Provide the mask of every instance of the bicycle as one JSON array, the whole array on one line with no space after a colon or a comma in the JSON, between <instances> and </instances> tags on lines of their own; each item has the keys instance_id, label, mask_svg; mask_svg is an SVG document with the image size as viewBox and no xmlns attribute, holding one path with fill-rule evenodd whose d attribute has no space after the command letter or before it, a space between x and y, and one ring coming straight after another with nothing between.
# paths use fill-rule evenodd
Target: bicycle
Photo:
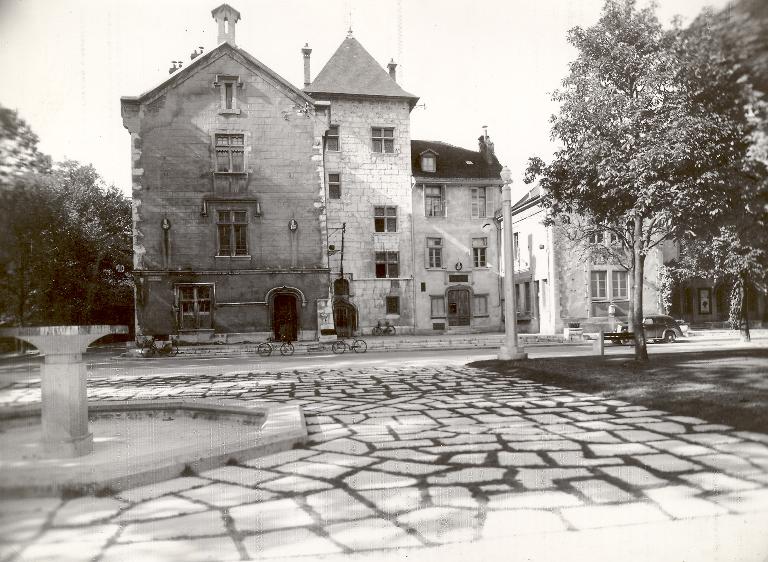
<instances>
[{"instance_id":1,"label":"bicycle","mask_svg":"<svg viewBox=\"0 0 768 562\"><path fill-rule=\"evenodd\" d=\"M271 355L276 346L274 341L271 337L270 339L265 342L260 343L257 348L259 355L263 357L267 357ZM293 355L295 350L293 344L285 339L279 347L280 354L283 356L288 356Z\"/></svg>"},{"instance_id":2,"label":"bicycle","mask_svg":"<svg viewBox=\"0 0 768 562\"><path fill-rule=\"evenodd\" d=\"M394 335L396 332L395 328L387 319L383 326L380 321L377 321L377 325L372 329L372 335L376 336L387 335Z\"/></svg>"},{"instance_id":3,"label":"bicycle","mask_svg":"<svg viewBox=\"0 0 768 562\"><path fill-rule=\"evenodd\" d=\"M144 357L148 357L156 355L161 355L174 356L178 354L178 340L175 336L170 336L169 340L160 340L161 345L158 345L158 340L153 336L149 336L140 344L141 354Z\"/></svg>"},{"instance_id":4,"label":"bicycle","mask_svg":"<svg viewBox=\"0 0 768 562\"><path fill-rule=\"evenodd\" d=\"M348 349L357 353L365 353L367 350L367 344L364 340L360 339L354 339L351 344L342 339L338 339L332 343L332 351L337 354L341 354L345 353Z\"/></svg>"}]
</instances>

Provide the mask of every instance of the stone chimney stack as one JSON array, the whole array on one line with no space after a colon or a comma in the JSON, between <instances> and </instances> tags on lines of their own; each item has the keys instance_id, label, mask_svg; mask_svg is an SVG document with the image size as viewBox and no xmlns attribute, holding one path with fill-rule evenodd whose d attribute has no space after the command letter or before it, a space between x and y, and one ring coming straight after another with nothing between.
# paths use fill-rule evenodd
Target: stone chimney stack
<instances>
[{"instance_id":1,"label":"stone chimney stack","mask_svg":"<svg viewBox=\"0 0 768 562\"><path fill-rule=\"evenodd\" d=\"M389 73L389 74L392 79L392 80L396 82L396 70L397 64L393 61L395 60L391 59L387 66Z\"/></svg>"},{"instance_id":2,"label":"stone chimney stack","mask_svg":"<svg viewBox=\"0 0 768 562\"><path fill-rule=\"evenodd\" d=\"M488 135L487 126L483 126L483 134L478 138L479 146L479 151L483 158L487 164L493 164L495 153L494 144Z\"/></svg>"},{"instance_id":3,"label":"stone chimney stack","mask_svg":"<svg viewBox=\"0 0 768 562\"><path fill-rule=\"evenodd\" d=\"M217 45L227 41L231 46L236 46L235 37L236 22L240 19L240 13L236 10L227 4L223 4L211 11L213 17L217 23L218 27Z\"/></svg>"},{"instance_id":4,"label":"stone chimney stack","mask_svg":"<svg viewBox=\"0 0 768 562\"><path fill-rule=\"evenodd\" d=\"M304 69L304 86L305 88L309 86L311 82L310 65L310 56L312 51L307 42L301 50L303 55Z\"/></svg>"}]
</instances>

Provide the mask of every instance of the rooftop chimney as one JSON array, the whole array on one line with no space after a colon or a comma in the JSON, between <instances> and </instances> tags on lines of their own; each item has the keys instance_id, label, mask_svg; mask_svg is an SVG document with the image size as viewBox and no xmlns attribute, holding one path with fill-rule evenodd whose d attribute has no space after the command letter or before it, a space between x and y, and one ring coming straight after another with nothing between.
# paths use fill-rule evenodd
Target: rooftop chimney
<instances>
[{"instance_id":1,"label":"rooftop chimney","mask_svg":"<svg viewBox=\"0 0 768 562\"><path fill-rule=\"evenodd\" d=\"M391 59L387 66L389 73L389 74L393 81L396 81L396 70L397 64L393 61L395 60Z\"/></svg>"},{"instance_id":2,"label":"rooftop chimney","mask_svg":"<svg viewBox=\"0 0 768 562\"><path fill-rule=\"evenodd\" d=\"M232 46L236 46L235 39L235 29L237 21L240 19L240 13L236 10L227 4L223 4L211 11L213 17L218 25L218 34L217 43L229 42Z\"/></svg>"},{"instance_id":3,"label":"rooftop chimney","mask_svg":"<svg viewBox=\"0 0 768 562\"><path fill-rule=\"evenodd\" d=\"M305 88L309 86L311 82L310 79L310 57L312 50L306 42L305 45L301 50L303 55L304 69L304 86Z\"/></svg>"},{"instance_id":4,"label":"rooftop chimney","mask_svg":"<svg viewBox=\"0 0 768 562\"><path fill-rule=\"evenodd\" d=\"M487 131L487 126L483 126L483 134L478 138L479 146L479 151L481 155L487 164L493 164L495 155L494 147L494 143L491 141Z\"/></svg>"}]
</instances>

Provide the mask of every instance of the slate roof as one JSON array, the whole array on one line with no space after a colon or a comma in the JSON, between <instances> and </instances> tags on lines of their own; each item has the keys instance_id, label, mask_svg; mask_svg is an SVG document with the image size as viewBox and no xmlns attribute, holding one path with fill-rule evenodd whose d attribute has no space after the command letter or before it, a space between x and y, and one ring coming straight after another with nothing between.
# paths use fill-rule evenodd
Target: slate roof
<instances>
[{"instance_id":1,"label":"slate roof","mask_svg":"<svg viewBox=\"0 0 768 562\"><path fill-rule=\"evenodd\" d=\"M347 37L331 57L312 83L303 90L310 94L332 94L376 96L407 98L412 108L419 98L401 88L354 37Z\"/></svg>"},{"instance_id":2,"label":"slate roof","mask_svg":"<svg viewBox=\"0 0 768 562\"><path fill-rule=\"evenodd\" d=\"M479 151L474 151L455 146L441 141L411 140L411 162L413 175L419 177L448 178L485 178L500 181L500 172L502 167L495 156L492 157L493 162L489 165ZM420 166L420 154L427 150L437 153L436 166L436 172L422 172Z\"/></svg>"}]
</instances>

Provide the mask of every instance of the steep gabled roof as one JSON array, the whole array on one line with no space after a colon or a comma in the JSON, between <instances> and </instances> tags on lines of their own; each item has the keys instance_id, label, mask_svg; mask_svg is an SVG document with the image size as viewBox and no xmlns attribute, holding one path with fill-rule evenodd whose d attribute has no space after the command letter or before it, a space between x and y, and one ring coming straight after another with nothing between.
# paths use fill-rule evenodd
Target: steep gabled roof
<instances>
[{"instance_id":1,"label":"steep gabled roof","mask_svg":"<svg viewBox=\"0 0 768 562\"><path fill-rule=\"evenodd\" d=\"M490 165L479 151L473 151L452 145L448 143L437 141L411 140L412 174L417 177L428 178L470 178L494 180L500 182L500 172L502 168L494 154ZM430 151L437 154L436 163L436 172L423 172L420 167L420 155L426 151Z\"/></svg>"},{"instance_id":2,"label":"steep gabled roof","mask_svg":"<svg viewBox=\"0 0 768 562\"><path fill-rule=\"evenodd\" d=\"M303 90L310 94L332 94L395 97L408 99L412 108L418 100L418 97L402 89L354 37L347 37L342 43L310 85Z\"/></svg>"},{"instance_id":3,"label":"steep gabled roof","mask_svg":"<svg viewBox=\"0 0 768 562\"><path fill-rule=\"evenodd\" d=\"M301 90L276 73L264 64L244 50L225 41L215 48L191 61L187 66L175 72L158 85L137 96L121 96L121 102L142 102L153 99L160 93L175 85L184 81L205 64L228 52L241 55L245 62L261 73L269 77L288 92L296 96L305 102L313 104L317 102Z\"/></svg>"}]
</instances>

